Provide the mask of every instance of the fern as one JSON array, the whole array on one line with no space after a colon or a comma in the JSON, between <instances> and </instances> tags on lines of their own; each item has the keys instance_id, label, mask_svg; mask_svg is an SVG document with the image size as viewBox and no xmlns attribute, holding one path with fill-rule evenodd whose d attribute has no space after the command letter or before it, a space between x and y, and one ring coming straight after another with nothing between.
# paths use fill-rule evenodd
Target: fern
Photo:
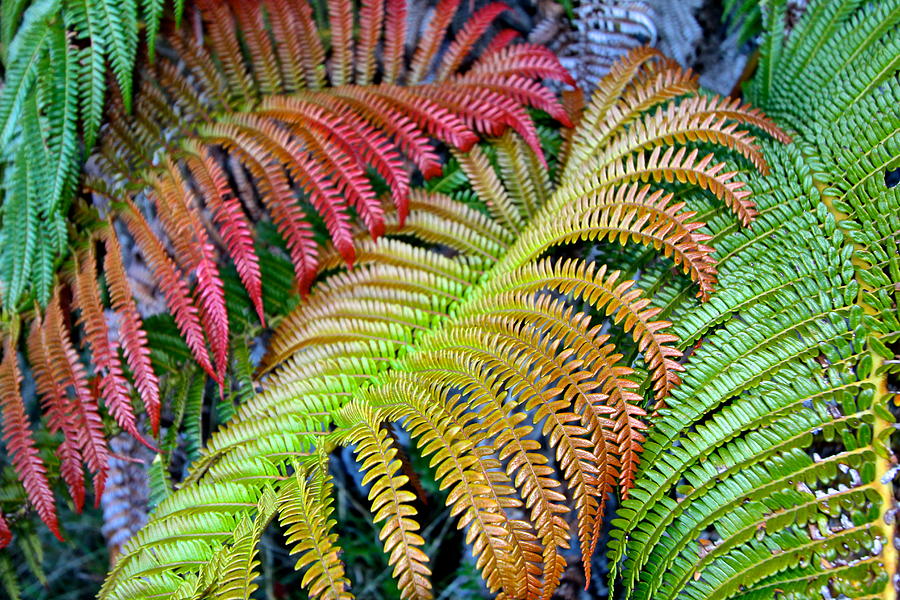
<instances>
[{"instance_id":1,"label":"fern","mask_svg":"<svg viewBox=\"0 0 900 600\"><path fill-rule=\"evenodd\" d=\"M319 452L333 443L354 445L369 490L370 507L403 598L431 598L430 571L408 481L385 423L400 422L430 459L439 485L449 491L449 505L467 534L488 588L511 598L550 598L566 565L565 551L576 542L588 570L612 493L631 490L648 422L637 367L647 366L651 403L662 411L681 370L670 327L630 280L604 266L546 256L554 248L581 240L636 243L669 267L672 259L708 295L716 281L708 239L688 210L659 186L608 178L610 164L641 165L659 147L673 174L684 162L664 149L689 146L728 154L744 168L766 165L748 134L731 126L741 122L784 135L753 111L694 101L696 83L653 50L639 50L617 69L581 119L583 129L572 140L568 161L556 191L523 135L507 130L492 145L453 150L457 161L440 185L460 191L459 167L474 194L472 206L435 191L413 190L405 220L385 198L385 235L373 241L362 226L354 230L355 266L349 271L336 241L324 250L320 265L327 271L304 301L279 324L261 368L263 390L238 408L232 422L213 435L182 488L166 499L111 573L99 597L111 598L174 594L220 585L211 573L226 566L229 549L244 543L232 527L253 518L257 501L271 485L284 501L279 508L292 545L312 524L329 521L325 496L309 501L311 485L324 486ZM347 591L334 537L327 526L305 539L300 567L312 566L306 578L322 596L339 597ZM701 203L726 199L732 176L720 171L721 186L701 186L673 177L671 188ZM641 361L627 363L611 340L612 331L622 332L638 349ZM602 129L609 111L624 118L609 132ZM681 82L680 93L662 93L672 78ZM545 438L555 459L540 452ZM596 311L596 319L578 310L581 305Z\"/></svg>"},{"instance_id":2,"label":"fern","mask_svg":"<svg viewBox=\"0 0 900 600\"><path fill-rule=\"evenodd\" d=\"M100 127L106 92L106 66L110 64L122 93L125 106L130 108L140 19L146 19L148 49L152 57L163 0L144 0L139 11L137 0L123 2L75 0L27 1L4 3L3 27L5 82L0 97L0 141L5 149L2 158L4 207L1 232L7 246L17 243L22 235L33 238L21 251L4 251L0 280L4 283L3 303L11 312L27 308L29 295L46 306L53 283L53 272L66 251L65 217L76 190L82 160L94 145ZM38 239L42 221L52 224L53 236ZM23 212L20 206L27 196L33 205ZM180 12L182 0L174 2Z\"/></svg>"},{"instance_id":3,"label":"fern","mask_svg":"<svg viewBox=\"0 0 900 600\"><path fill-rule=\"evenodd\" d=\"M750 86L752 100L797 133L797 148L769 149L772 176L749 178L759 214L753 228L735 237L727 220L710 220L714 241L735 239L718 245L721 290L708 306L692 307L684 292L663 298L659 306L677 322L681 346L703 339L687 363L683 385L674 392L648 438L636 487L617 515L610 557L628 598L638 598L819 597L892 597L897 563L893 526L884 516L893 510L890 394L886 385L898 335L896 276L900 199L896 188L887 187L884 174L899 165L897 29L900 5L892 1L862 5L856 2L813 2L785 43L780 13L772 6L758 74Z\"/></svg>"},{"instance_id":4,"label":"fern","mask_svg":"<svg viewBox=\"0 0 900 600\"><path fill-rule=\"evenodd\" d=\"M551 92L533 79L569 77L548 50L522 43L528 53L499 66L487 55L461 71L461 66L500 11L497 7L477 13L457 44L445 52L446 26L425 35L407 70L405 55L391 56L400 67L390 84L375 59L381 36L394 36L393 23L369 7L362 13L371 69L354 85L354 15L351 3L333 2L328 36L318 31L308 4L273 0L265 2L200 2L187 8L195 28L179 28L180 1L173 20L161 17L161 2L136 2L38 2L26 10L10 51L5 94L22 94L0 104L0 116L10 140L42 137L37 147L19 146L5 176L16 188L4 201L3 305L11 316L28 308L34 360L52 365L42 371L41 392L51 431L61 432L62 474L79 509L84 503L83 465L92 473L98 498L108 471L100 408L104 406L117 426L155 450L140 429L132 397L139 396L154 437L160 428L159 365L152 364L149 337L126 277L121 248L133 240L151 272L191 358L226 392L232 325L219 253L229 255L261 323L265 319L263 272L252 220L272 219L282 236L261 246L284 246L294 265L299 288L304 292L319 273L319 245L329 237L348 266L353 264L357 242L351 237L355 215L376 239L385 231L385 209L375 190L387 186L401 224L406 216L411 175L406 158L428 177L441 173L440 143L468 151L482 134L499 135L508 128L521 132L543 161L536 127L526 108L537 107L565 122L569 119ZM77 178L71 167L80 149L75 133L80 120L86 151L91 151L107 83L113 87L82 196L72 199ZM196 375L183 417L192 458L201 448L205 376ZM152 60L156 39L148 40L148 60L141 59L133 93L131 70L137 55L137 15L147 18L148 33L163 30L159 45L167 50ZM71 293L76 319L62 319ZM169 367L179 343L166 339ZM459 2L447 2L448 20L456 14ZM107 82L104 63L109 61L114 77ZM36 64L17 68L27 54ZM201 27L206 48L193 37ZM119 327L114 331L106 317L114 315ZM35 278L42 286L26 293Z\"/></svg>"}]
</instances>

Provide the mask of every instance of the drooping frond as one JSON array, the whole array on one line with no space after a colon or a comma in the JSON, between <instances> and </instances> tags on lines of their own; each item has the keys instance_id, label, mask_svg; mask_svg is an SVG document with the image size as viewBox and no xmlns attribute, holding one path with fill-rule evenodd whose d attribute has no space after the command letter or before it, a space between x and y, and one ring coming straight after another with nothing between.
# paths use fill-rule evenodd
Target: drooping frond
<instances>
[{"instance_id":1,"label":"drooping frond","mask_svg":"<svg viewBox=\"0 0 900 600\"><path fill-rule=\"evenodd\" d=\"M291 546L291 554L300 554L294 569L306 571L301 583L311 596L331 600L350 600L349 583L345 575L345 568L339 556L339 549L336 545L338 535L332 531L335 524L332 514L331 500L332 486L327 470L327 458L308 469L295 462L293 477L280 489L277 501L279 521L285 529L286 542Z\"/></svg>"},{"instance_id":2,"label":"drooping frond","mask_svg":"<svg viewBox=\"0 0 900 600\"><path fill-rule=\"evenodd\" d=\"M354 227L355 264L350 271L336 242L323 249L319 262L325 271L302 303L278 325L257 373L261 390L236 409L232 422L213 435L183 486L159 506L144 535L136 537L105 584L101 598L144 597L194 585L204 571L194 564L236 542L211 523L218 519L248 519L263 488L275 486L289 537L320 596L340 596L348 589L330 524L328 500L308 500L326 476L308 465L310 447L327 448L333 441L354 446L386 553L404 598L433 596L413 494L385 422L404 428L430 463L490 590L510 598L550 599L561 580L570 548L576 545L587 570L600 538L611 494L633 495L647 428L647 407L665 411L682 374L681 352L670 318L645 293L643 277L635 286L625 265L607 268L580 258L565 260L547 253L569 251L582 239L605 240L603 257L637 256L648 273L667 273L675 290L710 294L715 271L709 237L692 217L701 209L733 234L726 245L743 235L729 209L741 187L706 162L687 177L697 158L683 159L693 148L719 156L727 172L754 168L749 156L732 153L729 136L663 136L646 147L638 140L628 147L628 126L655 114L653 101L604 139L578 135L580 156L633 156L633 166L675 148L656 178L620 174L580 194L581 173L564 174L555 191L527 139L514 127L495 132L500 139L465 150L458 148L443 177L410 194L405 220L385 197L383 235L373 241L362 227ZM635 97L621 91L632 81L642 84L657 73L655 54L648 53L649 65L635 67L609 102L609 109L623 115ZM675 97L661 93L662 113L691 124L694 107L688 86ZM365 108L367 99L408 101L411 92L392 87L383 91L339 92ZM173 547L161 540L169 522L187 532ZM273 111L314 113L306 107L282 101L266 105ZM175 569L161 551L189 556ZM168 573L142 592L141 577ZM325 91L308 100L321 106ZM680 278L672 263L693 276Z\"/></svg>"},{"instance_id":3,"label":"drooping frond","mask_svg":"<svg viewBox=\"0 0 900 600\"><path fill-rule=\"evenodd\" d=\"M103 237L105 243L104 268L110 295L110 305L119 317L119 331L122 349L128 366L134 377L136 387L149 417L154 434L158 433L161 406L158 380L151 363L146 334L143 327L143 323L131 293L122 259L122 252L118 239L110 225Z\"/></svg>"},{"instance_id":4,"label":"drooping frond","mask_svg":"<svg viewBox=\"0 0 900 600\"><path fill-rule=\"evenodd\" d=\"M3 442L13 465L26 492L29 502L34 507L41 519L58 539L62 540L53 495L46 476L46 468L36 448L20 390L22 376L19 369L17 352L10 336L5 336L3 347L3 358L0 362L0 415L2 419Z\"/></svg>"}]
</instances>

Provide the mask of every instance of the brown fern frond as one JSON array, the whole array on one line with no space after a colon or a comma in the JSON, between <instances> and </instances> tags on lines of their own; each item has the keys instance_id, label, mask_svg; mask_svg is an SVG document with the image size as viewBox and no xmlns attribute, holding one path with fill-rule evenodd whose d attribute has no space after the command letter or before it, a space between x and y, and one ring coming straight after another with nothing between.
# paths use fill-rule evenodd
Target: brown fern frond
<instances>
[{"instance_id":1,"label":"brown fern frond","mask_svg":"<svg viewBox=\"0 0 900 600\"><path fill-rule=\"evenodd\" d=\"M711 153L697 161L698 149L689 152L683 147L676 151L674 147L670 147L663 152L661 147L657 147L649 154L631 155L608 165L588 184L579 184L595 189L627 182L652 180L657 181L691 183L709 191L722 200L735 214L743 226L750 226L757 213L754 202L749 199L751 191L744 188L745 182L731 180L737 175L737 171L725 171L726 163L711 164L715 156Z\"/></svg>"},{"instance_id":2,"label":"brown fern frond","mask_svg":"<svg viewBox=\"0 0 900 600\"><path fill-rule=\"evenodd\" d=\"M435 7L427 27L414 53L407 81L408 85L416 85L423 81L428 74L437 53L446 36L447 31L460 5L460 0L440 0Z\"/></svg>"},{"instance_id":3,"label":"brown fern frond","mask_svg":"<svg viewBox=\"0 0 900 600\"><path fill-rule=\"evenodd\" d=\"M340 86L350 82L353 70L352 66L353 54L353 4L351 0L332 0L327 4L330 28L330 38L332 54L330 61L330 73L331 81L334 86Z\"/></svg>"},{"instance_id":4,"label":"brown fern frond","mask_svg":"<svg viewBox=\"0 0 900 600\"><path fill-rule=\"evenodd\" d=\"M649 186L630 185L618 188L607 188L591 193L572 204L568 204L555 211L545 211L539 218L543 226L530 229L504 258L500 267L504 272L523 266L539 257L548 249L559 244L585 240L607 240L624 244L631 241L655 248L682 268L699 286L698 296L707 299L716 281L715 261L711 256L713 249L705 244L710 236L696 232L703 223L690 222L693 212L683 210L685 203L670 204L673 196L660 190L650 193Z\"/></svg>"},{"instance_id":5,"label":"brown fern frond","mask_svg":"<svg viewBox=\"0 0 900 600\"><path fill-rule=\"evenodd\" d=\"M520 506L521 502L515 497L511 482L501 468L500 462L490 457L487 451L477 459L459 457L464 454L475 453L477 445L486 440L480 428L472 424L475 414L467 411L468 402L450 400L445 388L424 386L410 376L393 380L387 395L371 399L395 418L406 418L406 427L417 442L424 455L435 454L430 463L436 471L442 490L450 486L449 503L451 516L459 516L458 528L468 528L466 541L473 545L477 566L481 569L489 589L496 593L501 587L508 597L521 597L523 590L517 575L525 560L525 550L517 533L518 529L506 511ZM380 398L391 398L387 404Z\"/></svg>"},{"instance_id":6,"label":"brown fern frond","mask_svg":"<svg viewBox=\"0 0 900 600\"><path fill-rule=\"evenodd\" d=\"M7 453L18 477L25 489L29 502L35 509L41 519L58 539L62 541L53 494L46 476L46 468L35 446L20 389L22 378L18 362L17 352L10 335L5 335L3 345L3 357L0 363L0 415L3 421L2 434ZM4 538L9 538L8 533L3 533Z\"/></svg>"},{"instance_id":7,"label":"brown fern frond","mask_svg":"<svg viewBox=\"0 0 900 600\"><path fill-rule=\"evenodd\" d=\"M370 85L374 79L376 68L376 55L378 43L383 31L385 15L385 0L374 0L361 4L359 16L360 30L355 61L356 73L355 82L360 85Z\"/></svg>"}]
</instances>

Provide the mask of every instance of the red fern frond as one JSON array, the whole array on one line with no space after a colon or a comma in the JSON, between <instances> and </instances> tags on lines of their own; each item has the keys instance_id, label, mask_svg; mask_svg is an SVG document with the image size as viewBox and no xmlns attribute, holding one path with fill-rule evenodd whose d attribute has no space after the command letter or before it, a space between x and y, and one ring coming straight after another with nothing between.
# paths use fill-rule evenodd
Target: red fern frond
<instances>
[{"instance_id":1,"label":"red fern frond","mask_svg":"<svg viewBox=\"0 0 900 600\"><path fill-rule=\"evenodd\" d=\"M59 527L53 495L46 476L46 469L39 455L33 439L20 390L22 377L19 370L17 353L11 337L6 336L3 343L3 358L0 364L0 414L3 420L2 432L7 454L19 479L23 485L30 503L34 506L40 518L60 541L63 540Z\"/></svg>"},{"instance_id":2,"label":"red fern frond","mask_svg":"<svg viewBox=\"0 0 900 600\"><path fill-rule=\"evenodd\" d=\"M420 94L398 86L383 85L372 89L371 94L389 101L393 105L397 107L427 133L446 143L464 151L466 151L478 141L478 136L468 128L463 120L452 112L441 106L439 102L434 102Z\"/></svg>"},{"instance_id":3,"label":"red fern frond","mask_svg":"<svg viewBox=\"0 0 900 600\"><path fill-rule=\"evenodd\" d=\"M494 91L514 100L518 103L542 110L567 127L573 126L565 109L550 90L537 82L517 75L463 75L455 81L464 84L469 84Z\"/></svg>"},{"instance_id":4,"label":"red fern frond","mask_svg":"<svg viewBox=\"0 0 900 600\"><path fill-rule=\"evenodd\" d=\"M569 85L576 86L576 82L559 61L556 55L546 47L529 44L518 44L509 46L501 39L496 47L492 41L491 45L475 62L466 74L472 74L509 76L513 75L536 79L549 79L563 82Z\"/></svg>"},{"instance_id":5,"label":"red fern frond","mask_svg":"<svg viewBox=\"0 0 900 600\"><path fill-rule=\"evenodd\" d=\"M158 434L160 414L160 400L158 379L153 369L147 339L142 320L130 290L118 240L111 223L104 233L106 249L104 257L104 268L110 295L110 305L119 317L119 333L125 358L150 421L153 434Z\"/></svg>"},{"instance_id":6,"label":"red fern frond","mask_svg":"<svg viewBox=\"0 0 900 600\"><path fill-rule=\"evenodd\" d=\"M393 136L403 152L411 159L426 178L437 176L442 172L441 161L431 147L429 138L423 134L416 124L401 111L392 107L390 103L360 88L348 87L334 90L329 96L323 96L313 101L327 103L334 102L334 96L346 107L341 113L342 119L352 116L355 120L361 116L374 127L384 130L389 135Z\"/></svg>"},{"instance_id":7,"label":"red fern frond","mask_svg":"<svg viewBox=\"0 0 900 600\"><path fill-rule=\"evenodd\" d=\"M270 163L273 157L281 164L274 165L279 169L286 169L293 179L308 196L311 203L322 218L334 244L348 265L353 265L355 253L349 217L344 200L329 178L329 174L322 165L311 157L308 150L286 131L273 122L250 114L240 114L233 116L220 126L208 128L208 133L215 133L224 136L213 141L239 147L259 164ZM293 192L289 192L284 198L293 197Z\"/></svg>"},{"instance_id":8,"label":"red fern frond","mask_svg":"<svg viewBox=\"0 0 900 600\"><path fill-rule=\"evenodd\" d=\"M141 250L166 300L167 305L196 362L213 378L218 379L210 361L198 315L197 307L192 302L187 284L163 245L134 204L129 199L127 208L121 212L120 216Z\"/></svg>"},{"instance_id":9,"label":"red fern frond","mask_svg":"<svg viewBox=\"0 0 900 600\"><path fill-rule=\"evenodd\" d=\"M216 253L197 212L197 201L182 175L180 167L167 160L167 170L161 178L154 182L157 192L154 196L158 201L159 215L164 217L163 222L173 243L185 269L196 276L197 280L194 293L195 303L199 310L199 316L209 340L217 375L213 378L221 384L224 379L224 372L227 367L228 341L228 324L223 284L219 275Z\"/></svg>"},{"instance_id":10,"label":"red fern frond","mask_svg":"<svg viewBox=\"0 0 900 600\"><path fill-rule=\"evenodd\" d=\"M243 163L257 179L263 202L271 214L279 232L284 238L295 269L300 290L305 293L318 270L318 250L309 221L296 199L281 165L272 161L258 162L254 157L254 153L262 151L252 137L242 134L236 127L222 124L207 133L215 137L216 141L236 152Z\"/></svg>"},{"instance_id":11,"label":"red fern frond","mask_svg":"<svg viewBox=\"0 0 900 600\"><path fill-rule=\"evenodd\" d=\"M508 9L508 6L501 2L494 2L481 8L472 15L450 45L443 57L436 77L437 81L442 81L458 70L463 61L474 46L481 38L497 17Z\"/></svg>"},{"instance_id":12,"label":"red fern frond","mask_svg":"<svg viewBox=\"0 0 900 600\"><path fill-rule=\"evenodd\" d=\"M430 22L421 38L414 54L409 76L407 83L413 85L420 83L426 77L434 59L446 36L447 30L455 15L461 0L440 0L434 10Z\"/></svg>"},{"instance_id":13,"label":"red fern frond","mask_svg":"<svg viewBox=\"0 0 900 600\"><path fill-rule=\"evenodd\" d=\"M74 255L76 266L74 293L74 306L81 311L79 322L84 328L86 341L90 347L95 373L100 379L99 388L103 399L110 413L122 429L149 447L153 448L141 435L137 429L135 416L132 408L128 382L124 374L118 352L118 344L111 340L97 284L99 280L96 268L96 259L92 243L80 256Z\"/></svg>"},{"instance_id":14,"label":"red fern frond","mask_svg":"<svg viewBox=\"0 0 900 600\"><path fill-rule=\"evenodd\" d=\"M389 138L373 127L363 118L347 107L336 112L329 112L326 107L316 103L308 103L295 97L275 96L263 100L257 112L267 116L272 116L295 127L312 127L317 129L331 141L340 145L348 155L355 155L360 166L364 168L367 164L373 167L391 188L391 195L399 217L401 226L408 210L409 177L400 154L395 150Z\"/></svg>"},{"instance_id":15,"label":"red fern frond","mask_svg":"<svg viewBox=\"0 0 900 600\"><path fill-rule=\"evenodd\" d=\"M263 325L265 320L262 297L261 275L250 224L240 202L235 196L228 182L226 173L207 149L201 154L189 156L186 163L206 202L212 213L214 221L219 227L229 254L233 260L239 276Z\"/></svg>"},{"instance_id":16,"label":"red fern frond","mask_svg":"<svg viewBox=\"0 0 900 600\"><path fill-rule=\"evenodd\" d=\"M32 322L27 340L28 359L34 376L36 389L41 399L42 409L47 418L48 428L52 433L63 432L63 440L56 452L60 460L60 473L75 504L76 512L82 512L85 496L85 488L81 454L77 445L78 433L73 415L69 406L68 396L64 386L58 381L48 358L45 325L39 313Z\"/></svg>"},{"instance_id":17,"label":"red fern frond","mask_svg":"<svg viewBox=\"0 0 900 600\"><path fill-rule=\"evenodd\" d=\"M511 29L503 29L494 36L485 48L482 57L488 56L497 52L507 47L520 36L518 31Z\"/></svg>"},{"instance_id":18,"label":"red fern frond","mask_svg":"<svg viewBox=\"0 0 900 600\"><path fill-rule=\"evenodd\" d=\"M12 533L10 529L6 520L0 511L0 550L6 547L11 543L12 537Z\"/></svg>"},{"instance_id":19,"label":"red fern frond","mask_svg":"<svg viewBox=\"0 0 900 600\"><path fill-rule=\"evenodd\" d=\"M384 66L383 83L393 83L397 82L404 66L405 46L407 34L407 0L387 0L387 13L385 25L384 58L383 62Z\"/></svg>"},{"instance_id":20,"label":"red fern frond","mask_svg":"<svg viewBox=\"0 0 900 600\"><path fill-rule=\"evenodd\" d=\"M104 434L104 428L95 396L90 391L86 374L71 340L68 327L63 317L58 288L47 307L45 318L45 349L49 366L53 370L55 379L63 388L72 390L70 413L76 433L74 438L68 438L77 446L89 469L93 474L93 482L95 494L95 505L99 505L99 501L104 489L108 471L109 452Z\"/></svg>"}]
</instances>

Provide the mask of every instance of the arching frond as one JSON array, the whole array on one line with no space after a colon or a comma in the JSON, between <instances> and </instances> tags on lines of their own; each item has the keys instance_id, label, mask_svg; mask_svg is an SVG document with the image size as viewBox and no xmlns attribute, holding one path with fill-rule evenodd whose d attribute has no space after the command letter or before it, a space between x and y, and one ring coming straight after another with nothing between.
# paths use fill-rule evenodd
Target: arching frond
<instances>
[{"instance_id":1,"label":"arching frond","mask_svg":"<svg viewBox=\"0 0 900 600\"><path fill-rule=\"evenodd\" d=\"M279 323L257 374L262 391L238 408L231 423L213 435L183 488L161 504L146 531L156 531L175 518L186 531L203 531L206 517L248 519L253 509L240 497L274 485L289 534L315 595L341 597L349 588L329 522L329 501L310 499L328 478L307 461L312 445L323 450L335 442L354 446L388 558L404 598L430 598L433 593L412 491L385 422L401 425L427 457L490 590L509 598L550 599L561 580L571 549L578 553L589 571L612 494L643 497L636 487L647 428L647 407L664 413L680 381L682 350L668 315L626 273L582 258L561 259L546 256L552 251L575 252L580 239L603 240L616 252L642 256L641 269L674 277L673 288L711 294L715 273L710 236L693 219L699 209L740 238L729 204L743 206L742 186L710 165L729 158L725 170L753 169L754 162L730 150L733 137L663 135L645 147L640 139L625 151L628 127L662 113L661 122L706 123L707 116L692 117L699 104L680 98L695 93L687 86L648 105L605 139L576 135L586 155L615 156L621 170L598 168L596 186L579 195L582 173L564 174L555 191L524 135L539 134L503 129L491 144L458 149L443 178L409 195L407 217L402 222L392 201L383 202L385 233L374 241L359 227L353 234L355 266L348 270L337 241L323 250L319 265L326 270L296 309ZM156 542L136 538L104 587L102 598L121 598L139 578L162 570L189 588L203 572L192 565L175 571L148 551ZM656 75L655 54L650 53L621 80L609 101L609 111L624 115L636 96L624 91L631 81L644 85ZM383 85L379 91L339 92L363 107L367 98L411 100L413 92ZM282 119L306 113L322 119L310 106L280 101L265 106ZM420 52L421 77L431 69L429 41ZM193 494L202 494L209 503L192 514ZM211 542L215 553L235 542L231 536ZM200 555L188 546L197 538L190 533L185 540L185 555ZM304 100L323 107L324 91ZM629 171L650 164L657 175ZM439 135L459 135L457 122ZM672 263L693 276L679 279ZM432 24L437 36L446 26L439 20ZM698 162L694 150L715 156Z\"/></svg>"}]
</instances>

